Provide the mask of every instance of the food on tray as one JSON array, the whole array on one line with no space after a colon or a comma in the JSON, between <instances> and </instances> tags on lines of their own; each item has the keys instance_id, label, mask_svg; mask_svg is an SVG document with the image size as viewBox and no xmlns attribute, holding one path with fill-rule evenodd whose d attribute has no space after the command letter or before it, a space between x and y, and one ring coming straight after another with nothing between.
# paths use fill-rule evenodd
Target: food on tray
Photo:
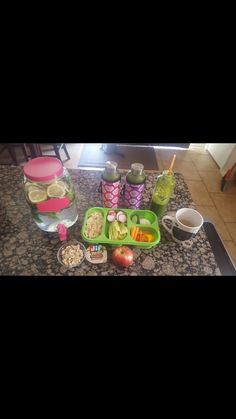
<instances>
[{"instance_id":1,"label":"food on tray","mask_svg":"<svg viewBox=\"0 0 236 419\"><path fill-rule=\"evenodd\" d=\"M148 225L152 223L147 219L143 217L139 217L138 215L134 215L131 219L132 222L136 224L144 224Z\"/></svg>"},{"instance_id":2,"label":"food on tray","mask_svg":"<svg viewBox=\"0 0 236 419\"><path fill-rule=\"evenodd\" d=\"M140 227L132 227L131 230L131 238L134 240L136 240L137 234L138 236L139 228Z\"/></svg>"},{"instance_id":3,"label":"food on tray","mask_svg":"<svg viewBox=\"0 0 236 419\"><path fill-rule=\"evenodd\" d=\"M89 238L95 238L99 236L101 234L103 225L103 216L100 211L96 211L90 215L87 220L85 230L85 235Z\"/></svg>"},{"instance_id":4,"label":"food on tray","mask_svg":"<svg viewBox=\"0 0 236 419\"><path fill-rule=\"evenodd\" d=\"M122 223L125 223L127 220L127 218L124 212L123 211L119 211L116 216L117 220L118 221Z\"/></svg>"},{"instance_id":5,"label":"food on tray","mask_svg":"<svg viewBox=\"0 0 236 419\"><path fill-rule=\"evenodd\" d=\"M149 231L139 230L137 235L135 236L134 240L142 242L154 242L155 240L155 238L153 234Z\"/></svg>"},{"instance_id":6,"label":"food on tray","mask_svg":"<svg viewBox=\"0 0 236 419\"><path fill-rule=\"evenodd\" d=\"M119 246L113 251L112 256L112 260L115 264L123 267L127 267L133 264L133 252L129 247L125 246Z\"/></svg>"},{"instance_id":7,"label":"food on tray","mask_svg":"<svg viewBox=\"0 0 236 419\"><path fill-rule=\"evenodd\" d=\"M90 208L86 213L82 229L82 236L84 240L97 245L114 245L119 246L123 245L132 246L136 246L142 248L149 248L156 245L160 242L160 234L157 217L154 214L147 210L140 210L104 208L94 207L96 208ZM94 234L91 231L90 221L99 216L101 223L101 229ZM100 259L99 257L94 255L94 260ZM95 223L96 226L97 221Z\"/></svg>"},{"instance_id":8,"label":"food on tray","mask_svg":"<svg viewBox=\"0 0 236 419\"><path fill-rule=\"evenodd\" d=\"M151 224L149 220L144 218L139 218L139 224L147 225Z\"/></svg>"},{"instance_id":9,"label":"food on tray","mask_svg":"<svg viewBox=\"0 0 236 419\"><path fill-rule=\"evenodd\" d=\"M116 218L116 212L113 210L109 210L111 211L108 211L107 217L107 221L109 222L113 222Z\"/></svg>"},{"instance_id":10,"label":"food on tray","mask_svg":"<svg viewBox=\"0 0 236 419\"><path fill-rule=\"evenodd\" d=\"M155 238L153 234L148 231L141 230L139 227L132 227L130 231L131 238L136 241L145 242L151 242L155 241Z\"/></svg>"},{"instance_id":11,"label":"food on tray","mask_svg":"<svg viewBox=\"0 0 236 419\"><path fill-rule=\"evenodd\" d=\"M123 223L120 222L116 220L112 222L109 227L109 232L108 232L110 241L111 240L123 240L127 235L128 231L127 226Z\"/></svg>"},{"instance_id":12,"label":"food on tray","mask_svg":"<svg viewBox=\"0 0 236 419\"><path fill-rule=\"evenodd\" d=\"M122 223L126 223L127 219L127 218L124 212L122 211L118 211L117 214L114 210L110 210L107 215L107 220L108 222L112 222L116 220Z\"/></svg>"}]
</instances>

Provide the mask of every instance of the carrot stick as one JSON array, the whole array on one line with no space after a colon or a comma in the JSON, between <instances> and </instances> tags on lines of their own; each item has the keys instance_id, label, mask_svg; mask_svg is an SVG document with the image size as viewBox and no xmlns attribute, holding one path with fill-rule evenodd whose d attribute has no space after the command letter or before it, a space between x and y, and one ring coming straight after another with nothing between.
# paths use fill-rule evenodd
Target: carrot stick
<instances>
[{"instance_id":1,"label":"carrot stick","mask_svg":"<svg viewBox=\"0 0 236 419\"><path fill-rule=\"evenodd\" d=\"M135 235L134 235L133 239L136 240L139 230L139 227L136 227Z\"/></svg>"},{"instance_id":2,"label":"carrot stick","mask_svg":"<svg viewBox=\"0 0 236 419\"><path fill-rule=\"evenodd\" d=\"M143 232L141 230L139 233L139 241L142 241Z\"/></svg>"},{"instance_id":3,"label":"carrot stick","mask_svg":"<svg viewBox=\"0 0 236 419\"><path fill-rule=\"evenodd\" d=\"M139 227L136 227L135 233L134 236L134 240L138 239L137 238L138 233L139 231Z\"/></svg>"},{"instance_id":4,"label":"carrot stick","mask_svg":"<svg viewBox=\"0 0 236 419\"><path fill-rule=\"evenodd\" d=\"M134 239L134 237L136 230L137 227L132 227L131 230L131 238Z\"/></svg>"},{"instance_id":5,"label":"carrot stick","mask_svg":"<svg viewBox=\"0 0 236 419\"><path fill-rule=\"evenodd\" d=\"M133 237L133 227L132 226L130 233L132 239Z\"/></svg>"}]
</instances>

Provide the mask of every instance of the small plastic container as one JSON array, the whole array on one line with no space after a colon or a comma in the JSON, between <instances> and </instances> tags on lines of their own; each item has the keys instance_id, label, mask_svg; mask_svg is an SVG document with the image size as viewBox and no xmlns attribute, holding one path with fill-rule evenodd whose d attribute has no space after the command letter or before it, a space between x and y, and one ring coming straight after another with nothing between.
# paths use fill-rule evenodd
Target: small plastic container
<instances>
[{"instance_id":1,"label":"small plastic container","mask_svg":"<svg viewBox=\"0 0 236 419\"><path fill-rule=\"evenodd\" d=\"M107 215L111 208L94 207L87 210L84 217L82 229L81 233L83 240L89 243L96 244L102 244L114 246L122 246L120 245L135 246L141 248L150 248L159 244L161 236L160 235L160 230L159 226L158 219L155 213L149 210L118 209L116 209L116 213L122 211L126 216L127 221L125 224L127 225L128 233L124 239L120 240L113 240L109 239L109 227L110 223L107 219ZM95 212L99 212L103 217L103 223L102 227L101 232L97 237L93 238L88 238L86 234L86 227L88 218ZM131 237L131 229L135 226L152 234L155 239L151 242L145 242L133 240ZM140 224L132 221L134 216L138 216L140 218L146 218L151 223L148 225Z\"/></svg>"},{"instance_id":2,"label":"small plastic container","mask_svg":"<svg viewBox=\"0 0 236 419\"><path fill-rule=\"evenodd\" d=\"M58 262L63 266L68 269L80 266L84 260L85 259L85 255L86 249L84 245L80 242L74 239L72 239L63 243L63 244L59 249L57 255ZM83 255L79 263L77 263L69 265L65 264L62 259L62 251L67 247L72 245L79 245L83 253Z\"/></svg>"}]
</instances>

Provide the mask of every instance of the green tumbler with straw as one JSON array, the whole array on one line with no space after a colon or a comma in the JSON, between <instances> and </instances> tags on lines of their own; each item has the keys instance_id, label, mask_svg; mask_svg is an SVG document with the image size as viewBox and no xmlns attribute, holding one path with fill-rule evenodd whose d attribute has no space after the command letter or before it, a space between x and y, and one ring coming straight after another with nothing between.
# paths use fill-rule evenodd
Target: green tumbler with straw
<instances>
[{"instance_id":1,"label":"green tumbler with straw","mask_svg":"<svg viewBox=\"0 0 236 419\"><path fill-rule=\"evenodd\" d=\"M174 155L169 169L164 171L157 177L157 181L153 192L151 204L150 209L152 211L157 215L158 219L162 218L166 211L171 196L174 190L176 183L174 176L173 170L173 166L175 161L176 155Z\"/></svg>"}]
</instances>

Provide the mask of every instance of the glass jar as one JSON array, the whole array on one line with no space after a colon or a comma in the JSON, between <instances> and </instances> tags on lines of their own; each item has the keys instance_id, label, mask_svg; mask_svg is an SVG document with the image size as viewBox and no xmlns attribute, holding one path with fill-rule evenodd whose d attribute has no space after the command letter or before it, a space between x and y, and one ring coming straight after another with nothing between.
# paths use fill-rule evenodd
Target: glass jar
<instances>
[{"instance_id":1,"label":"glass jar","mask_svg":"<svg viewBox=\"0 0 236 419\"><path fill-rule=\"evenodd\" d=\"M26 163L23 169L24 175L24 188L26 199L30 207L32 216L36 224L41 230L49 232L57 232L59 224L63 224L66 228L71 226L77 221L78 217L77 205L76 204L77 199L71 178L67 170L59 159L52 157L37 157Z\"/></svg>"}]
</instances>

